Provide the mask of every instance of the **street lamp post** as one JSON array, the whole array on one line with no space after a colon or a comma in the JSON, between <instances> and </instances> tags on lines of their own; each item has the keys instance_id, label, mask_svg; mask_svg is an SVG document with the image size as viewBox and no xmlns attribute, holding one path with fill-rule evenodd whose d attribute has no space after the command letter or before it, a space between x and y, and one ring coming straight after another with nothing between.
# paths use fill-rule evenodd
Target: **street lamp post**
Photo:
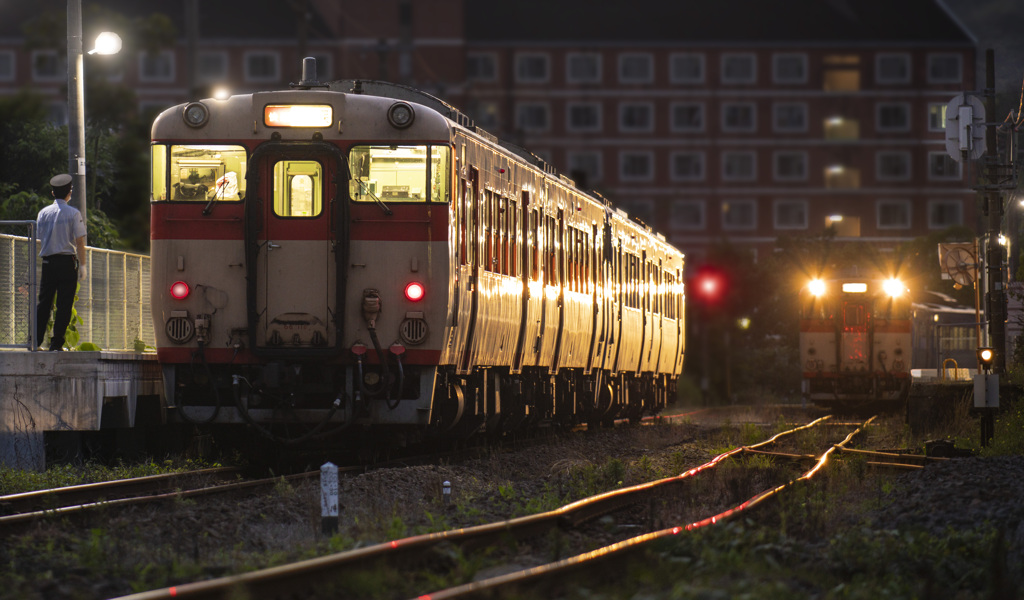
<instances>
[{"instance_id":1,"label":"street lamp post","mask_svg":"<svg viewBox=\"0 0 1024 600\"><path fill-rule=\"evenodd\" d=\"M69 120L68 139L68 171L72 178L73 190L70 204L81 212L83 218L87 223L86 204L85 124L84 117L84 58L83 53L81 0L67 0L67 49L68 71L68 116Z\"/></svg>"},{"instance_id":2,"label":"street lamp post","mask_svg":"<svg viewBox=\"0 0 1024 600\"><path fill-rule=\"evenodd\" d=\"M85 134L84 101L84 59L82 35L82 23L81 0L67 0L67 44L68 78L68 172L72 177L73 190L70 204L81 212L83 219L87 224L86 187ZM103 32L98 36L94 49L90 50L89 54L114 54L121 50L121 38L115 33Z\"/></svg>"}]
</instances>

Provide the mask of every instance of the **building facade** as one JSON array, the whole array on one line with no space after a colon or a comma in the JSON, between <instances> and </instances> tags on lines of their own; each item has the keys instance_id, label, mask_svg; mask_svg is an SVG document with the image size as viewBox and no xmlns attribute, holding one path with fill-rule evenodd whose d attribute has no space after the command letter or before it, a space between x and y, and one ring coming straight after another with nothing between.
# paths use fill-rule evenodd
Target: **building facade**
<instances>
[{"instance_id":1,"label":"building facade","mask_svg":"<svg viewBox=\"0 0 1024 600\"><path fill-rule=\"evenodd\" d=\"M155 11L168 15L177 32L177 42L155 49L135 40L109 76L136 91L140 113L149 113L223 86L238 93L280 87L299 80L301 56L316 56L321 80L360 78L389 80L421 88L465 110L482 129L529 149L575 180L580 189L595 189L663 234L697 261L712 245L725 242L748 247L759 255L772 251L779 236L817 236L831 230L838 239L890 247L956 225L974 226L977 216L969 172L945 154L944 110L954 95L976 89L976 41L940 0L794 0L784 3L743 0L715 4L639 0L629 3L451 0L382 0L368 4L314 0L287 2L206 2L158 0L142 3L108 0L96 4L138 20ZM29 87L46 96L56 121L66 101L66 74L61 47L28 47L15 27L46 7L62 15L66 3L46 0L17 8L0 33L0 95ZM100 26L85 0L85 40Z\"/></svg>"}]
</instances>

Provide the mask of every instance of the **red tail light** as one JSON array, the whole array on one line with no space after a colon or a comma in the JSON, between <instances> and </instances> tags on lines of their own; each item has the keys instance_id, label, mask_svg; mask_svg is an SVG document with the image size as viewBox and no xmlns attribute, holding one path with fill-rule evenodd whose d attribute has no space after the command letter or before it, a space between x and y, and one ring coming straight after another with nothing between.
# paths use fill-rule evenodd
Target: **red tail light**
<instances>
[{"instance_id":1,"label":"red tail light","mask_svg":"<svg viewBox=\"0 0 1024 600\"><path fill-rule=\"evenodd\" d=\"M410 282L404 289L405 297L410 301L415 302L421 301L425 294L425 288L421 283L415 282Z\"/></svg>"},{"instance_id":2,"label":"red tail light","mask_svg":"<svg viewBox=\"0 0 1024 600\"><path fill-rule=\"evenodd\" d=\"M170 289L170 293L173 298L180 300L187 298L190 293L190 287L186 282L178 281L171 285Z\"/></svg>"}]
</instances>

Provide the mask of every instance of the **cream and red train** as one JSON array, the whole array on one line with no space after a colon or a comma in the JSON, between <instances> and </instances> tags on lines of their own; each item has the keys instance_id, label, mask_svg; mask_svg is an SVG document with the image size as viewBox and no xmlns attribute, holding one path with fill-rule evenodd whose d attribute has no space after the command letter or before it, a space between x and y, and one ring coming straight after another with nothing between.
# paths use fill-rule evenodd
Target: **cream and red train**
<instances>
[{"instance_id":1,"label":"cream and red train","mask_svg":"<svg viewBox=\"0 0 1024 600\"><path fill-rule=\"evenodd\" d=\"M185 422L240 425L286 442L324 436L355 425L376 431L499 432L537 423L602 423L658 411L672 395L683 363L683 255L658 235L600 199L583 193L531 154L503 145L442 101L403 87L373 82L317 83L306 58L303 81L289 89L192 102L163 111L152 127L152 304L168 405Z\"/></svg>"},{"instance_id":2,"label":"cream and red train","mask_svg":"<svg viewBox=\"0 0 1024 600\"><path fill-rule=\"evenodd\" d=\"M910 391L912 356L912 316L910 295L902 282L894 278L847 276L813 279L801 290L801 303L799 351L802 368L804 397L818 405L834 408L854 408L862 406L900 407Z\"/></svg>"}]
</instances>

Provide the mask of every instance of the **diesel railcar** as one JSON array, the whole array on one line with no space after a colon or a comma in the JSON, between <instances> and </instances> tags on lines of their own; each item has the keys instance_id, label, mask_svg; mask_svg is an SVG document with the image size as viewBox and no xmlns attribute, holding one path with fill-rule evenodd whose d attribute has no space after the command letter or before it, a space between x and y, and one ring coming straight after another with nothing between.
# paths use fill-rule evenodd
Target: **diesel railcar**
<instances>
[{"instance_id":1,"label":"diesel railcar","mask_svg":"<svg viewBox=\"0 0 1024 600\"><path fill-rule=\"evenodd\" d=\"M897 278L851 277L837 277L813 279L801 290L799 348L802 371L803 396L817 405L838 409L874 406L898 408L908 395L911 382L912 348L912 326L911 301L905 285Z\"/></svg>"},{"instance_id":2,"label":"diesel railcar","mask_svg":"<svg viewBox=\"0 0 1024 600\"><path fill-rule=\"evenodd\" d=\"M449 435L507 431L538 424L605 423L657 411L673 394L684 356L684 256L652 230L598 196L582 192L537 157L499 141L445 102L407 87L369 81L316 82L314 64L305 59L302 81L288 89L197 101L169 108L157 117L152 128L152 304L169 413L186 422L245 429L285 443L323 437L350 430Z\"/></svg>"}]
</instances>

